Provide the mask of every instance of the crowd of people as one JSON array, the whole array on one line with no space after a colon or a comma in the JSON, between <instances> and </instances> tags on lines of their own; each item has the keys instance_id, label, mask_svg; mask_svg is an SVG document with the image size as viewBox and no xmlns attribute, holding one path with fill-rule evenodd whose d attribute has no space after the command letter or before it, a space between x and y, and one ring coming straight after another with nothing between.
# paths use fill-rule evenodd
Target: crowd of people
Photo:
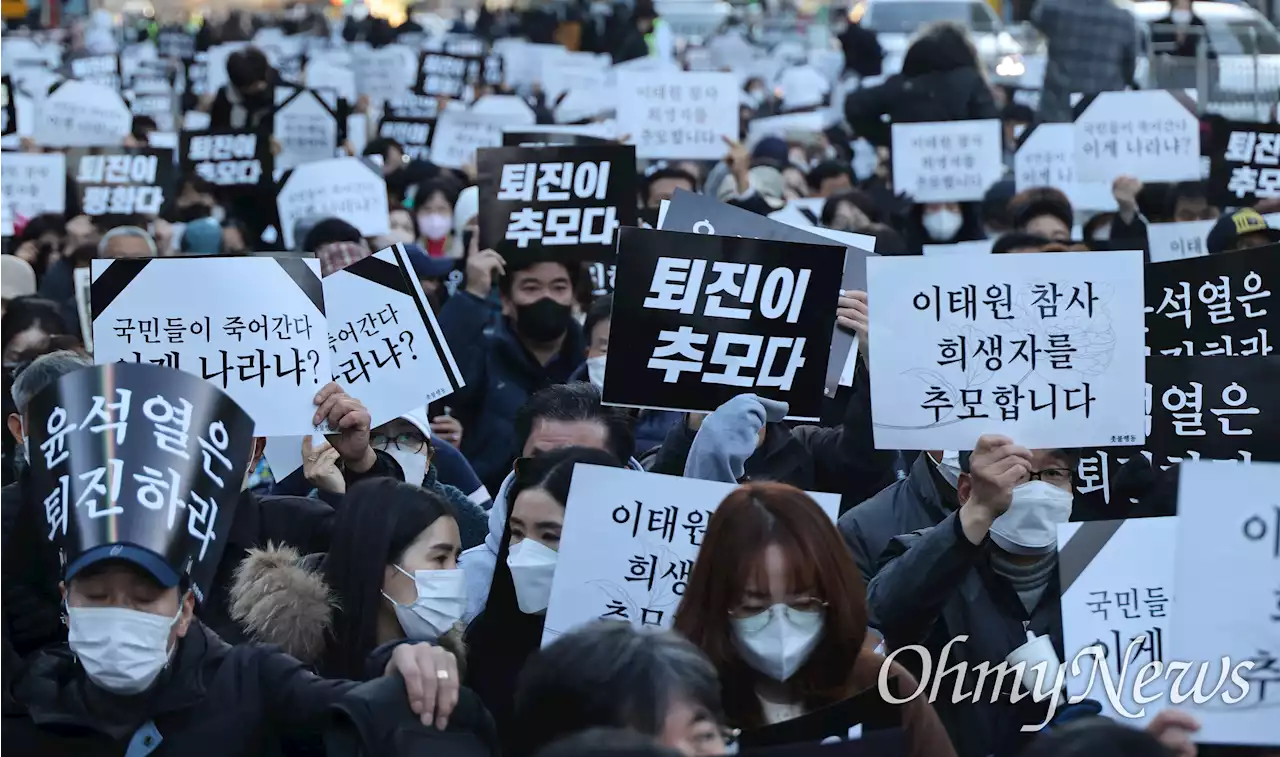
<instances>
[{"instance_id":1,"label":"crowd of people","mask_svg":"<svg viewBox=\"0 0 1280 757\"><path fill-rule=\"evenodd\" d=\"M13 755L583 755L600 753L701 757L752 747L752 735L822 712L841 711L851 725L888 707L911 757L1102 754L1195 756L1196 717L1171 707L1142 729L1101 716L1096 702L1051 705L1010 688L985 701L889 701L885 689L910 692L929 673L887 653L917 643L937 658L955 637L969 637L952 659L996 664L1044 637L1064 661L1055 527L1071 519L1080 451L1026 448L1008 436L984 435L971 452L876 449L868 372L870 305L867 291L841 291L836 326L859 339L853 383L826 398L820 422L788 422L786 403L742 393L708 414L619 408L601 403L614 303L577 260L511 261L479 244L480 191L474 166L452 170L409 155L405 144L380 136L349 152L375 159L387 186L389 233L370 239L344 217L305 217L292 228L295 251L265 239L264 195L234 195L196 175L181 175L166 214L111 224L85 213L70 176L64 213L14 219L3 257L4 474L3 517L4 748ZM101 259L277 253L319 258L328 273L397 243L405 252L466 385L380 425L338 379L317 391L313 422L331 433L302 441L302 467L278 477L255 437L225 532L210 590L197 598L188 563L113 538L67 546L49 538L50 500L31 483L47 452L30 444L37 397L93 366L91 310L77 293L76 272ZM799 199L818 200L813 226L872 237L878 256L921 255L926 246L990 240L992 254L1147 249L1149 223L1216 220L1205 244L1210 255L1280 242L1279 200L1218 208L1202 180L1167 185L1122 175L1111 186L1116 211L1078 209L1059 186L1018 187L1011 175L988 188L982 201L917 203L893 185L891 124L1000 119L1009 167L1023 129L1070 118L1069 95L1129 88L1136 54L1123 9L1109 0L1040 0L1032 17L1048 38L1049 72L1037 107L994 83L967 30L950 22L923 26L890 76L873 33L837 14L843 70L813 93L744 75L739 134L729 136L722 161L650 161L637 175L639 219L649 227L679 189L766 216ZM715 507L669 629L605 620L549 638L545 624L575 470L581 464L737 484ZM399 28L370 15L333 24L309 12L208 21L193 32L198 48L251 39L263 28L381 46L412 34L467 33L487 42L513 37L613 55L617 62L674 53L658 12L641 0L634 7L574 4L553 11L488 11L448 24L415 13ZM253 44L226 58L226 83L184 106L208 114L210 129L269 129L283 76ZM823 131L746 139L752 120L833 106L844 118ZM1176 512L1169 476L1136 457L1127 470L1146 512ZM103 45L100 16L60 36L69 54ZM126 24L108 28L108 43L145 44L157 29ZM553 122L556 105L537 87L522 93L542 124ZM1200 745L1200 755L1275 755L1274 749ZM148 146L157 123L139 115L125 144ZM806 491L839 495L836 521ZM18 149L52 152L32 133ZM377 107L362 96L346 113ZM815 70L803 61L785 60L781 68Z\"/></svg>"}]
</instances>

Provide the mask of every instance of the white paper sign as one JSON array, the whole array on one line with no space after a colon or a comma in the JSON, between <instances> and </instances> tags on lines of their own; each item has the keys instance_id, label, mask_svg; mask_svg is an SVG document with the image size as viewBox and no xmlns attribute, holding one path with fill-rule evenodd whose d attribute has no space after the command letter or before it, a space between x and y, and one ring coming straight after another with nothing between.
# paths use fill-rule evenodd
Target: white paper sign
<instances>
[{"instance_id":1,"label":"white paper sign","mask_svg":"<svg viewBox=\"0 0 1280 757\"><path fill-rule=\"evenodd\" d=\"M1121 175L1133 176L1145 182L1171 182L1200 180L1201 172L1199 121L1195 114L1172 94L1163 90L1100 92L1074 123L1077 180L1110 184Z\"/></svg>"},{"instance_id":2,"label":"white paper sign","mask_svg":"<svg viewBox=\"0 0 1280 757\"><path fill-rule=\"evenodd\" d=\"M908 194L916 203L980 201L989 187L1003 177L1002 140L1001 122L997 119L945 122L892 124L892 169L895 192Z\"/></svg>"},{"instance_id":3,"label":"white paper sign","mask_svg":"<svg viewBox=\"0 0 1280 757\"><path fill-rule=\"evenodd\" d=\"M554 103L564 92L579 91L595 94L609 95L608 91L610 72L608 62L592 58L565 57L546 61L542 65L542 86L548 103Z\"/></svg>"},{"instance_id":4,"label":"white paper sign","mask_svg":"<svg viewBox=\"0 0 1280 757\"><path fill-rule=\"evenodd\" d=\"M503 121L497 118L475 114L465 111L446 111L439 116L431 146L431 162L443 167L460 169L467 165L474 165L476 160L476 149L484 147L497 147L502 145Z\"/></svg>"},{"instance_id":5,"label":"white paper sign","mask_svg":"<svg viewBox=\"0 0 1280 757\"><path fill-rule=\"evenodd\" d=\"M1168 703L1168 682L1162 679L1145 685L1140 692L1146 696L1165 695L1152 703L1136 704L1133 697L1139 670L1150 662L1171 662L1166 651L1173 614L1176 516L1063 524L1058 527L1059 571L1063 591L1061 600L1066 684L1069 696L1086 696L1102 704L1102 715L1141 729ZM1071 675L1071 662L1080 659L1080 675ZM1108 695L1107 680L1114 686L1115 697ZM1097 647L1097 655L1084 650Z\"/></svg>"},{"instance_id":6,"label":"white paper sign","mask_svg":"<svg viewBox=\"0 0 1280 757\"><path fill-rule=\"evenodd\" d=\"M352 103L356 102L358 96L355 74L351 69L326 61L317 60L308 63L305 72L305 83L308 88L325 88L335 93L337 97Z\"/></svg>"},{"instance_id":7,"label":"white paper sign","mask_svg":"<svg viewBox=\"0 0 1280 757\"><path fill-rule=\"evenodd\" d=\"M544 646L562 634L601 618L630 621L635 626L670 627L696 560L711 513L739 485L578 463L574 468L543 636ZM839 510L839 494L808 493L834 521Z\"/></svg>"},{"instance_id":8,"label":"white paper sign","mask_svg":"<svg viewBox=\"0 0 1280 757\"><path fill-rule=\"evenodd\" d=\"M285 246L294 249L293 227L298 219L309 216L338 217L356 227L363 236L370 237L389 233L389 219L386 183L378 170L359 158L347 157L308 163L298 167L288 175L277 196L277 205Z\"/></svg>"},{"instance_id":9,"label":"white paper sign","mask_svg":"<svg viewBox=\"0 0 1280 757\"><path fill-rule=\"evenodd\" d=\"M313 432L314 396L330 379L330 355L319 266L316 259L234 258L189 258L140 260L92 260L94 306L101 311L93 322L94 358L98 364L118 361L155 363L183 370L201 377L222 388L253 418L257 436L294 435ZM111 273L109 289L104 288L104 273Z\"/></svg>"},{"instance_id":10,"label":"white paper sign","mask_svg":"<svg viewBox=\"0 0 1280 757\"><path fill-rule=\"evenodd\" d=\"M630 134L639 159L722 159L728 150L723 138L736 139L739 133L738 85L733 74L721 73L665 71L660 72L617 70L616 75L619 131Z\"/></svg>"},{"instance_id":11,"label":"white paper sign","mask_svg":"<svg viewBox=\"0 0 1280 757\"><path fill-rule=\"evenodd\" d=\"M303 164L333 158L337 146L339 129L336 116L312 91L302 90L278 107L273 117L273 138L281 147L274 159L274 168L277 178L287 171Z\"/></svg>"},{"instance_id":12,"label":"white paper sign","mask_svg":"<svg viewBox=\"0 0 1280 757\"><path fill-rule=\"evenodd\" d=\"M1129 435L1145 438L1143 256L1140 250L1105 253L1047 253L989 256L977 267L966 256L878 257L867 260L874 434L877 449L971 449L982 434L1004 434L1027 448L1064 448L1113 445Z\"/></svg>"},{"instance_id":13,"label":"white paper sign","mask_svg":"<svg viewBox=\"0 0 1280 757\"><path fill-rule=\"evenodd\" d=\"M42 213L65 213L66 175L65 155L61 153L36 153L10 152L5 154L0 166L0 193L2 200L16 217L32 218Z\"/></svg>"},{"instance_id":14,"label":"white paper sign","mask_svg":"<svg viewBox=\"0 0 1280 757\"><path fill-rule=\"evenodd\" d=\"M1227 698L1241 697L1240 686L1228 682L1224 692L1197 707L1191 700L1183 704L1200 722L1202 729L1193 736L1200 743L1279 745L1280 692L1275 682L1280 648L1280 500L1280 464L1256 462L1250 465L1200 461L1183 462L1179 478L1176 579L1178 588L1168 660L1204 662L1207 681L1216 682L1222 674L1240 678L1249 688L1234 705ZM1241 667L1252 660L1252 670Z\"/></svg>"},{"instance_id":15,"label":"white paper sign","mask_svg":"<svg viewBox=\"0 0 1280 757\"><path fill-rule=\"evenodd\" d=\"M394 246L324 277L325 301L330 333L332 377L368 409L374 427L456 391L464 382L403 249Z\"/></svg>"},{"instance_id":16,"label":"white paper sign","mask_svg":"<svg viewBox=\"0 0 1280 757\"><path fill-rule=\"evenodd\" d=\"M1208 233L1216 223L1216 220L1148 224L1147 232L1151 263L1208 255L1206 243Z\"/></svg>"},{"instance_id":17,"label":"white paper sign","mask_svg":"<svg viewBox=\"0 0 1280 757\"><path fill-rule=\"evenodd\" d=\"M922 251L925 256L964 255L986 255L991 254L995 239L979 240L946 244L922 244Z\"/></svg>"},{"instance_id":18,"label":"white paper sign","mask_svg":"<svg viewBox=\"0 0 1280 757\"><path fill-rule=\"evenodd\" d=\"M63 82L38 104L34 136L39 145L49 147L73 147L118 146L131 131L132 114L118 92L102 85L70 80Z\"/></svg>"},{"instance_id":19,"label":"white paper sign","mask_svg":"<svg viewBox=\"0 0 1280 757\"><path fill-rule=\"evenodd\" d=\"M381 102L391 99L413 87L416 80L418 56L415 51L405 45L390 45L377 49L365 49L353 51L351 67L359 94L366 95L374 102Z\"/></svg>"},{"instance_id":20,"label":"white paper sign","mask_svg":"<svg viewBox=\"0 0 1280 757\"><path fill-rule=\"evenodd\" d=\"M1118 208L1109 183L1077 181L1075 175L1075 132L1071 123L1043 123L1030 128L1014 157L1016 190L1020 192L1035 187L1054 187L1064 192L1074 208L1109 212L1113 212Z\"/></svg>"},{"instance_id":21,"label":"white paper sign","mask_svg":"<svg viewBox=\"0 0 1280 757\"><path fill-rule=\"evenodd\" d=\"M278 483L282 481L290 475L303 467L302 443L305 436L290 436L286 437L276 436L267 438L264 453L274 481ZM327 441L323 434L311 434L313 447L318 447Z\"/></svg>"}]
</instances>

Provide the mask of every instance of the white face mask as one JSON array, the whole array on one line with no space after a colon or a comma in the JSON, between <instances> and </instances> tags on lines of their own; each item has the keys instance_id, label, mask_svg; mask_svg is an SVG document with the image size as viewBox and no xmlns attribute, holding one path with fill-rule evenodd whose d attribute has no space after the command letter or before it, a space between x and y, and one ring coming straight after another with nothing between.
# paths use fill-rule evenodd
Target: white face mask
<instances>
[{"instance_id":1,"label":"white face mask","mask_svg":"<svg viewBox=\"0 0 1280 757\"><path fill-rule=\"evenodd\" d=\"M181 616L181 605L178 613L170 618L132 609L111 607L97 608L68 607L69 645L91 680L100 687L116 694L127 695L137 694L149 688L169 661L169 638L171 629Z\"/></svg>"},{"instance_id":2,"label":"white face mask","mask_svg":"<svg viewBox=\"0 0 1280 757\"><path fill-rule=\"evenodd\" d=\"M418 228L424 238L435 241L444 239L452 229L453 220L451 216L439 213L429 213L418 216Z\"/></svg>"},{"instance_id":3,"label":"white face mask","mask_svg":"<svg viewBox=\"0 0 1280 757\"><path fill-rule=\"evenodd\" d=\"M1171 10L1171 19L1177 26L1186 26L1190 24L1192 20L1192 11L1184 9Z\"/></svg>"},{"instance_id":4,"label":"white face mask","mask_svg":"<svg viewBox=\"0 0 1280 757\"><path fill-rule=\"evenodd\" d=\"M824 613L820 611L800 611L780 603L753 617L742 619L731 619L736 647L750 667L778 681L786 681L805 663L821 638L824 625Z\"/></svg>"},{"instance_id":5,"label":"white face mask","mask_svg":"<svg viewBox=\"0 0 1280 757\"><path fill-rule=\"evenodd\" d=\"M939 241L947 241L954 238L963 224L963 218L960 212L949 210L940 210L923 214L922 225L932 240Z\"/></svg>"},{"instance_id":6,"label":"white face mask","mask_svg":"<svg viewBox=\"0 0 1280 757\"><path fill-rule=\"evenodd\" d=\"M418 597L412 605L401 605L384 592L383 596L393 604L396 616L406 637L411 640L433 642L449 631L462 616L466 608L466 591L465 572L460 569L417 571L411 574L397 565L396 570L414 580Z\"/></svg>"},{"instance_id":7,"label":"white face mask","mask_svg":"<svg viewBox=\"0 0 1280 757\"><path fill-rule=\"evenodd\" d=\"M535 614L545 612L549 603L553 576L558 559L558 552L533 539L526 538L510 548L507 563L511 573L519 608L524 614Z\"/></svg>"},{"instance_id":8,"label":"white face mask","mask_svg":"<svg viewBox=\"0 0 1280 757\"><path fill-rule=\"evenodd\" d=\"M1068 521L1072 511L1073 496L1070 492L1042 481L1028 481L1014 488L1010 509L995 519L990 529L992 540L1001 548L1013 554L1026 555L1045 554L1056 547L1057 526Z\"/></svg>"},{"instance_id":9,"label":"white face mask","mask_svg":"<svg viewBox=\"0 0 1280 757\"><path fill-rule=\"evenodd\" d=\"M958 451L951 450L949 451L943 451L943 456L940 462L935 463L939 472L946 481L954 488L958 486L958 479L961 472L959 453Z\"/></svg>"},{"instance_id":10,"label":"white face mask","mask_svg":"<svg viewBox=\"0 0 1280 757\"><path fill-rule=\"evenodd\" d=\"M391 443L380 449L392 457L400 467L404 475L404 482L419 486L423 483L429 464L427 456L421 452L414 452L401 449Z\"/></svg>"},{"instance_id":11,"label":"white face mask","mask_svg":"<svg viewBox=\"0 0 1280 757\"><path fill-rule=\"evenodd\" d=\"M599 356L587 358L586 362L589 381L597 390L602 390L604 380L607 354Z\"/></svg>"}]
</instances>

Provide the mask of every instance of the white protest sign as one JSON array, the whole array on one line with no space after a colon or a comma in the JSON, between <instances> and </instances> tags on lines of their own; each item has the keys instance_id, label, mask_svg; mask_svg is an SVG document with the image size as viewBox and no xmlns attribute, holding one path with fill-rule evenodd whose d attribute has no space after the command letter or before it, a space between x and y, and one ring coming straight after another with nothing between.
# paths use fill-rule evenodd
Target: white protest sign
<instances>
[{"instance_id":1,"label":"white protest sign","mask_svg":"<svg viewBox=\"0 0 1280 757\"><path fill-rule=\"evenodd\" d=\"M264 456L270 469L273 480L278 483L303 467L302 443L306 436L274 436L267 438L264 451ZM310 438L314 447L318 447L327 441L323 434L311 434Z\"/></svg>"},{"instance_id":2,"label":"white protest sign","mask_svg":"<svg viewBox=\"0 0 1280 757\"><path fill-rule=\"evenodd\" d=\"M1042 123L1031 128L1025 135L1014 157L1016 191L1020 192L1035 187L1054 187L1064 192L1074 208L1111 212L1118 208L1109 183L1077 181L1075 175L1075 134L1073 125L1068 123Z\"/></svg>"},{"instance_id":3,"label":"white protest sign","mask_svg":"<svg viewBox=\"0 0 1280 757\"><path fill-rule=\"evenodd\" d=\"M326 60L309 61L304 73L306 86L312 88L325 88L335 92L337 97L345 100L350 103L355 103L358 97L355 73L349 68L335 64Z\"/></svg>"},{"instance_id":4,"label":"white protest sign","mask_svg":"<svg viewBox=\"0 0 1280 757\"><path fill-rule=\"evenodd\" d=\"M818 110L753 119L748 125L746 146L751 149L763 138L773 136L786 139L790 136L798 133L806 135L821 134L828 125L826 115Z\"/></svg>"},{"instance_id":5,"label":"white protest sign","mask_svg":"<svg viewBox=\"0 0 1280 757\"><path fill-rule=\"evenodd\" d=\"M1207 255L1206 241L1209 232L1216 223L1216 220L1167 223L1153 223L1147 225L1148 247L1150 254L1150 262L1154 263L1177 259Z\"/></svg>"},{"instance_id":6,"label":"white protest sign","mask_svg":"<svg viewBox=\"0 0 1280 757\"><path fill-rule=\"evenodd\" d=\"M266 436L311 433L315 394L331 379L328 334L318 260L263 258L190 258L92 260L92 284L94 360L100 364L118 361L154 363L190 372L224 389L254 420L256 435Z\"/></svg>"},{"instance_id":7,"label":"white protest sign","mask_svg":"<svg viewBox=\"0 0 1280 757\"><path fill-rule=\"evenodd\" d=\"M946 244L922 244L922 251L925 256L938 255L986 255L991 254L995 239L979 240Z\"/></svg>"},{"instance_id":8,"label":"white protest sign","mask_svg":"<svg viewBox=\"0 0 1280 757\"><path fill-rule=\"evenodd\" d=\"M1280 488L1280 464L1255 462L1248 466L1195 460L1180 465L1178 504L1176 583L1177 589L1168 660L1192 662L1192 677L1201 665L1209 683L1229 675L1232 679L1223 692L1203 704L1190 700L1183 704L1200 722L1201 728L1193 737L1200 743L1280 746L1280 731L1277 727L1276 682L1277 659L1280 655L1280 505L1275 494Z\"/></svg>"},{"instance_id":9,"label":"white protest sign","mask_svg":"<svg viewBox=\"0 0 1280 757\"><path fill-rule=\"evenodd\" d=\"M540 124L532 126L504 126L502 131L506 134L531 135L529 136L554 134L570 136L584 136L609 140L616 139L616 122L610 121L596 123L571 125L551 124Z\"/></svg>"},{"instance_id":10,"label":"white protest sign","mask_svg":"<svg viewBox=\"0 0 1280 757\"><path fill-rule=\"evenodd\" d=\"M37 153L9 152L0 163L0 197L15 216L28 219L44 213L65 213L66 177L65 153Z\"/></svg>"},{"instance_id":11,"label":"white protest sign","mask_svg":"<svg viewBox=\"0 0 1280 757\"><path fill-rule=\"evenodd\" d=\"M331 364L334 380L366 406L374 427L454 392L465 383L402 247L387 248L326 276L323 281L330 334Z\"/></svg>"},{"instance_id":12,"label":"white protest sign","mask_svg":"<svg viewBox=\"0 0 1280 757\"><path fill-rule=\"evenodd\" d=\"M967 256L881 257L867 259L870 328L873 425L877 449L971 449L982 434L1004 434L1027 448L1107 446L1145 438L1145 402L1143 255L1140 250L1105 253L1047 253L987 256L978 267Z\"/></svg>"},{"instance_id":13,"label":"white protest sign","mask_svg":"<svg viewBox=\"0 0 1280 757\"><path fill-rule=\"evenodd\" d=\"M42 147L74 147L119 146L130 132L132 124L132 114L118 92L102 85L66 79L37 104L37 117L33 136Z\"/></svg>"},{"instance_id":14,"label":"white protest sign","mask_svg":"<svg viewBox=\"0 0 1280 757\"><path fill-rule=\"evenodd\" d=\"M1129 175L1146 182L1171 182L1200 180L1201 169L1199 120L1192 110L1170 92L1162 90L1100 92L1074 121L1076 180L1111 184L1118 176Z\"/></svg>"},{"instance_id":15,"label":"white protest sign","mask_svg":"<svg viewBox=\"0 0 1280 757\"><path fill-rule=\"evenodd\" d=\"M738 87L733 74L721 73L666 71L657 72L621 70L616 72L619 131L630 134L640 159L722 159L728 150L723 138L736 139L739 133Z\"/></svg>"},{"instance_id":16,"label":"white protest sign","mask_svg":"<svg viewBox=\"0 0 1280 757\"><path fill-rule=\"evenodd\" d=\"M351 66L359 94L366 95L374 102L385 102L413 87L416 81L418 57L415 51L404 45L389 45L378 49L364 49L353 52Z\"/></svg>"},{"instance_id":17,"label":"white protest sign","mask_svg":"<svg viewBox=\"0 0 1280 757\"><path fill-rule=\"evenodd\" d=\"M482 97L469 107L470 115L504 119L505 125L526 125L531 126L536 124L536 115L533 110L523 98L513 95L500 95L490 94Z\"/></svg>"},{"instance_id":18,"label":"white protest sign","mask_svg":"<svg viewBox=\"0 0 1280 757\"><path fill-rule=\"evenodd\" d=\"M370 237L388 233L390 229L386 183L378 170L359 158L347 157L307 163L298 167L288 174L277 195L277 205L285 246L294 249L293 228L297 220L307 216L338 217L356 227L363 236Z\"/></svg>"},{"instance_id":19,"label":"white protest sign","mask_svg":"<svg viewBox=\"0 0 1280 757\"><path fill-rule=\"evenodd\" d=\"M1154 702L1136 704L1133 697L1139 672L1147 663L1171 660L1164 652L1173 617L1176 516L1062 524L1058 526L1059 575L1062 588L1061 601L1065 682L1069 696L1086 696L1102 704L1102 714L1137 728L1144 726L1169 703L1167 695ZM1167 691L1169 682L1162 679L1144 686L1140 694L1150 697ZM1078 658L1080 674L1072 675L1071 663Z\"/></svg>"},{"instance_id":20,"label":"white protest sign","mask_svg":"<svg viewBox=\"0 0 1280 757\"><path fill-rule=\"evenodd\" d=\"M467 165L475 165L477 148L502 146L503 120L493 117L473 114L467 111L446 111L439 116L431 146L430 161L441 167L460 169Z\"/></svg>"},{"instance_id":21,"label":"white protest sign","mask_svg":"<svg viewBox=\"0 0 1280 757\"><path fill-rule=\"evenodd\" d=\"M542 70L542 85L548 103L553 103L563 94L569 92L583 92L595 95L607 95L611 75L608 62L590 58L565 57L544 62Z\"/></svg>"},{"instance_id":22,"label":"white protest sign","mask_svg":"<svg viewBox=\"0 0 1280 757\"><path fill-rule=\"evenodd\" d=\"M288 89L277 88L277 97L284 92L289 99L279 106L274 114L272 136L280 148L273 159L276 180L286 171L303 164L333 158L337 147L339 130L336 116L313 91Z\"/></svg>"},{"instance_id":23,"label":"white protest sign","mask_svg":"<svg viewBox=\"0 0 1280 757\"><path fill-rule=\"evenodd\" d=\"M1004 172L1001 122L997 119L945 122L892 124L892 168L894 189L911 197L915 203L980 201L990 186L1002 178Z\"/></svg>"},{"instance_id":24,"label":"white protest sign","mask_svg":"<svg viewBox=\"0 0 1280 757\"><path fill-rule=\"evenodd\" d=\"M696 560L708 522L719 505L739 485L578 463L574 468L543 634L543 647L562 634L601 618L625 620L636 626L670 627ZM834 521L839 510L839 494L808 493Z\"/></svg>"}]
</instances>

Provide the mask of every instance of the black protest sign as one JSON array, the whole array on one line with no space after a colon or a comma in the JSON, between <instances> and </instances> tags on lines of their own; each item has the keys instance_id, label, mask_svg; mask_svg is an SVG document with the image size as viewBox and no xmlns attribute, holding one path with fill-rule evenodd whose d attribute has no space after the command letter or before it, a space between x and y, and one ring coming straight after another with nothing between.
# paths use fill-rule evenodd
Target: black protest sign
<instances>
[{"instance_id":1,"label":"black protest sign","mask_svg":"<svg viewBox=\"0 0 1280 757\"><path fill-rule=\"evenodd\" d=\"M482 85L496 85L502 82L501 58L497 56L486 57L453 55L448 53L427 51L420 54L419 69L415 92L427 96L441 96L468 101L474 99L475 87Z\"/></svg>"},{"instance_id":2,"label":"black protest sign","mask_svg":"<svg viewBox=\"0 0 1280 757\"><path fill-rule=\"evenodd\" d=\"M183 174L196 176L222 188L255 187L271 180L273 168L273 156L269 139L253 131L184 131L180 133L179 160Z\"/></svg>"},{"instance_id":3,"label":"black protest sign","mask_svg":"<svg viewBox=\"0 0 1280 757\"><path fill-rule=\"evenodd\" d=\"M188 61L194 59L196 52L196 40L194 35L180 29L166 29L158 32L156 39L157 48L160 57L177 59Z\"/></svg>"},{"instance_id":4,"label":"black protest sign","mask_svg":"<svg viewBox=\"0 0 1280 757\"><path fill-rule=\"evenodd\" d=\"M528 131L513 130L505 131L503 135L503 147L583 146L606 145L617 144L617 141L591 135L578 133L540 130L536 127L531 127Z\"/></svg>"},{"instance_id":5,"label":"black protest sign","mask_svg":"<svg viewBox=\"0 0 1280 757\"><path fill-rule=\"evenodd\" d=\"M157 130L163 132L170 132L175 131L175 124L177 99L175 94L171 91L160 91L127 89L122 93L132 115L150 117L155 121Z\"/></svg>"},{"instance_id":6,"label":"black protest sign","mask_svg":"<svg viewBox=\"0 0 1280 757\"><path fill-rule=\"evenodd\" d=\"M1272 389L1280 380L1280 357L1260 357L1244 360L1216 357L1177 357L1153 356L1146 359L1148 432L1145 440L1118 440L1118 446L1083 450L1079 465L1073 520L1112 519L1126 517L1134 502L1125 500L1127 495L1112 490L1121 467L1137 454L1146 455L1153 468L1161 472L1184 460L1199 459L1246 462L1280 460L1280 399Z\"/></svg>"},{"instance_id":7,"label":"black protest sign","mask_svg":"<svg viewBox=\"0 0 1280 757\"><path fill-rule=\"evenodd\" d=\"M120 66L119 56L113 54L83 55L69 59L63 66L66 77L102 85L119 91L121 85Z\"/></svg>"},{"instance_id":8,"label":"black protest sign","mask_svg":"<svg viewBox=\"0 0 1280 757\"><path fill-rule=\"evenodd\" d=\"M0 84L0 95L3 121L0 135L6 136L17 132L17 126L16 107L11 79L9 75L4 75Z\"/></svg>"},{"instance_id":9,"label":"black protest sign","mask_svg":"<svg viewBox=\"0 0 1280 757\"><path fill-rule=\"evenodd\" d=\"M406 92L389 100L383 105L383 117L398 120L418 119L433 120L439 115L440 109L439 101L435 97Z\"/></svg>"},{"instance_id":10,"label":"black protest sign","mask_svg":"<svg viewBox=\"0 0 1280 757\"><path fill-rule=\"evenodd\" d=\"M144 364L110 363L70 373L32 399L28 409L29 425L31 491L43 504L48 538L62 550L68 565L92 549L125 543L152 551L180 573L189 574L199 600L208 595L227 540L253 444L254 422L227 394L196 376L173 369Z\"/></svg>"},{"instance_id":11,"label":"black protest sign","mask_svg":"<svg viewBox=\"0 0 1280 757\"><path fill-rule=\"evenodd\" d=\"M817 744L828 741L864 738L870 733L883 731L901 733L902 713L900 706L885 701L877 688L872 688L839 702L821 708L787 721L742 732L738 740L739 749L745 750L794 744ZM897 682L890 680L889 685L892 693L897 696Z\"/></svg>"},{"instance_id":12,"label":"black protest sign","mask_svg":"<svg viewBox=\"0 0 1280 757\"><path fill-rule=\"evenodd\" d=\"M620 232L610 341L627 347L610 354L604 386L604 402L612 405L709 413L737 394L752 393L790 403L789 417L806 420L819 418L843 260L827 246L669 232L623 227Z\"/></svg>"},{"instance_id":13,"label":"black protest sign","mask_svg":"<svg viewBox=\"0 0 1280 757\"><path fill-rule=\"evenodd\" d=\"M744 757L905 757L908 753L908 743L905 730L900 728L869 732L857 738L825 743L807 741L783 744L771 747L743 749L738 753Z\"/></svg>"},{"instance_id":14,"label":"black protest sign","mask_svg":"<svg viewBox=\"0 0 1280 757\"><path fill-rule=\"evenodd\" d=\"M194 107L195 103L194 99L207 93L208 68L207 53L198 53L192 60L184 61L183 90L184 94L192 97L191 103L188 108Z\"/></svg>"},{"instance_id":15,"label":"black protest sign","mask_svg":"<svg viewBox=\"0 0 1280 757\"><path fill-rule=\"evenodd\" d=\"M1146 344L1149 355L1257 356L1270 354L1274 349L1271 343L1280 313L1280 307L1271 303L1272 287L1280 283L1280 244L1235 252L1154 263L1145 266Z\"/></svg>"},{"instance_id":16,"label":"black protest sign","mask_svg":"<svg viewBox=\"0 0 1280 757\"><path fill-rule=\"evenodd\" d=\"M1215 204L1225 207L1236 206L1251 206L1261 200L1280 198L1280 124L1224 121L1213 123L1213 135L1211 151L1210 196Z\"/></svg>"},{"instance_id":17,"label":"black protest sign","mask_svg":"<svg viewBox=\"0 0 1280 757\"><path fill-rule=\"evenodd\" d=\"M108 216L152 217L159 215L176 190L176 180L172 150L151 148L114 148L91 154L82 154L76 164L74 175L79 194L82 213L91 217Z\"/></svg>"},{"instance_id":18,"label":"black protest sign","mask_svg":"<svg viewBox=\"0 0 1280 757\"><path fill-rule=\"evenodd\" d=\"M636 225L636 179L634 146L617 145L589 147L511 148L488 148L477 150L480 195L479 238L480 249L494 249L510 262L515 260L610 261L615 258L615 234L618 227Z\"/></svg>"},{"instance_id":19,"label":"black protest sign","mask_svg":"<svg viewBox=\"0 0 1280 757\"><path fill-rule=\"evenodd\" d=\"M434 119L384 116L379 124L378 137L396 140L401 146L405 155L412 160L429 160L430 141L435 125Z\"/></svg>"}]
</instances>

